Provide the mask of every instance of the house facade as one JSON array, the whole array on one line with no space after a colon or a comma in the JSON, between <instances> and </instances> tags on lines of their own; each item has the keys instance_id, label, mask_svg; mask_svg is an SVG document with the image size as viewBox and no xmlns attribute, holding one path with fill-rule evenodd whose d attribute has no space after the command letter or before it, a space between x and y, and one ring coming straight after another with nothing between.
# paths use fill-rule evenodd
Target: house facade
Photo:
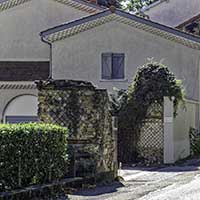
<instances>
[{"instance_id":1,"label":"house facade","mask_svg":"<svg viewBox=\"0 0 200 200\"><path fill-rule=\"evenodd\" d=\"M182 32L132 15L119 10L117 10L113 13L109 9L88 17L44 31L41 35L44 41L51 43L52 47L52 62L51 77L54 79L70 79L90 81L98 87L102 88L106 88L111 92L114 87L123 89L128 87L138 67L145 63L147 58L154 58L157 60L162 60L174 72L178 79L182 80L186 90L186 96L192 100L199 100L199 80L200 38ZM120 70L115 72L114 65Z\"/></svg>"},{"instance_id":2,"label":"house facade","mask_svg":"<svg viewBox=\"0 0 200 200\"><path fill-rule=\"evenodd\" d=\"M177 78L182 80L185 89L186 99L186 104L185 108L179 108L178 115L174 120L171 128L174 132L173 144L175 155L175 160L186 157L190 154L189 127L199 128L200 110L200 37L191 32L186 30L189 25L199 18L194 19L188 14L184 21L180 19L173 24L167 24L163 21L159 21L161 24L152 20L141 18L118 9L112 5L106 4L102 0L90 2L79 0L0 0L0 33L1 37L0 52L0 119L2 123L17 123L22 122L37 121L38 105L38 91L34 82L37 80L44 80L48 79L61 80L63 79L89 81L98 88L107 89L109 93L114 93L113 87L126 90L133 78L138 68L147 62L147 58L153 58L157 61L162 60L163 64L167 65ZM150 10L166 3L160 1L157 5L153 6ZM175 0L170 0L169 4L181 1ZM109 5L109 9L104 7ZM179 30L176 28L179 24Z\"/></svg>"},{"instance_id":3,"label":"house facade","mask_svg":"<svg viewBox=\"0 0 200 200\"><path fill-rule=\"evenodd\" d=\"M110 93L114 92L113 87L122 89L126 89L131 82L137 70L137 68L147 62L147 58L154 58L157 60L163 60L163 63L169 67L171 71L175 74L177 78L182 80L185 89L186 97L186 109L180 108L177 116L174 121L173 127L174 131L174 143L176 159L184 158L190 155L189 131L190 127L199 128L200 76L200 38L196 36L162 25L153 22L116 9L109 9L98 13L42 32L41 35L44 41L51 43L52 54L51 77L56 80L63 79L70 79L90 81L98 88L106 88Z\"/></svg>"},{"instance_id":4,"label":"house facade","mask_svg":"<svg viewBox=\"0 0 200 200\"><path fill-rule=\"evenodd\" d=\"M198 109L200 90L199 86L200 48L200 38L168 27L127 13L116 9L112 5L109 10L97 3L74 0L14 0L0 0L0 24L3 28L0 29L1 36L0 55L0 88L1 92L0 105L0 116L2 122L6 122L33 121L37 119L37 91L34 81L37 80L50 78L57 79L67 79L91 81L96 87L108 89L109 92L113 92L113 87L126 89L130 83L138 67L144 64L148 58L155 58L155 60L163 60L164 64L170 67L177 77L182 80L186 90L186 95L187 99L195 103L192 114L196 125L198 125L199 119L199 107Z\"/></svg>"},{"instance_id":5,"label":"house facade","mask_svg":"<svg viewBox=\"0 0 200 200\"><path fill-rule=\"evenodd\" d=\"M42 42L39 33L43 30L64 22L74 20L97 12L104 8L94 3L83 2L74 0L70 1L62 0L0 0L0 33L1 37L0 52L0 113L1 122L8 122L31 121L36 120L37 112L37 90L34 82L35 80L46 79L49 77L50 55L50 45Z\"/></svg>"}]
</instances>

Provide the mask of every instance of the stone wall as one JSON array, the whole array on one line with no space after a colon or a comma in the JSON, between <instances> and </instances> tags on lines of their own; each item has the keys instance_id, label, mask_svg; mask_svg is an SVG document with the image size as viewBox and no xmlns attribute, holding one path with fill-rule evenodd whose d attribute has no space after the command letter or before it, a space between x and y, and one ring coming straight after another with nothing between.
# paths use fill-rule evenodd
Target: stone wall
<instances>
[{"instance_id":1,"label":"stone wall","mask_svg":"<svg viewBox=\"0 0 200 200\"><path fill-rule=\"evenodd\" d=\"M55 123L63 126L68 127L69 131L70 157L72 167L71 170L71 175L77 176L82 175L96 175L107 172L112 173L115 171L116 166L114 160L114 144L112 126L112 117L109 111L109 100L106 90L98 90L91 84L87 82L77 81L72 81L58 80L56 81L41 81L37 83L38 88L39 108L38 112L40 120L47 123Z\"/></svg>"}]
</instances>

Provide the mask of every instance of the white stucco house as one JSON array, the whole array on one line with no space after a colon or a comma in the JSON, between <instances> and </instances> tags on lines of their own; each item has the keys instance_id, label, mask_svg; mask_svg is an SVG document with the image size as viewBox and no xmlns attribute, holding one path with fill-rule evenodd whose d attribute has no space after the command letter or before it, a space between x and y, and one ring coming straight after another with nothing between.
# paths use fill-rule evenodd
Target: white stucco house
<instances>
[{"instance_id":1,"label":"white stucco house","mask_svg":"<svg viewBox=\"0 0 200 200\"><path fill-rule=\"evenodd\" d=\"M37 118L37 90L34 82L35 80L46 79L49 77L50 55L50 45L42 42L39 35L41 31L48 28L64 22L69 21L98 12L103 9L103 7L91 2L87 2L76 0L0 0L0 34L1 36L0 43L0 118L1 122L35 121Z\"/></svg>"},{"instance_id":2,"label":"white stucco house","mask_svg":"<svg viewBox=\"0 0 200 200\"><path fill-rule=\"evenodd\" d=\"M200 83L200 38L195 36L162 24L138 17L117 9L112 6L108 9L96 1L70 0L0 0L0 33L1 37L0 52L0 116L1 122L8 122L33 121L37 120L37 91L34 80L51 78L56 79L69 79L90 81L99 88L105 88L112 92L113 87L122 88L127 88L131 81L138 67L145 63L147 59L153 57L157 60L164 59L164 63L175 73L178 78L182 80L186 90L186 96L191 105L189 108L192 122L190 124L198 127L199 121ZM184 20L188 20L192 16L188 15Z\"/></svg>"}]
</instances>

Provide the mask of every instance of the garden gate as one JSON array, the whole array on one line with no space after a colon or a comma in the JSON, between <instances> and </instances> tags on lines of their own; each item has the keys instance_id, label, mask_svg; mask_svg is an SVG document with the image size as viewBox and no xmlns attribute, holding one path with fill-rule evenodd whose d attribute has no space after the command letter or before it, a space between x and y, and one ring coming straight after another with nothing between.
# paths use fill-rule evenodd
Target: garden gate
<instances>
[{"instance_id":1,"label":"garden gate","mask_svg":"<svg viewBox=\"0 0 200 200\"><path fill-rule=\"evenodd\" d=\"M118 158L119 162L126 163L133 163L142 161L143 162L151 162L155 163L156 162L160 163L163 159L163 142L164 138L163 125L163 106L156 102L149 107L147 113L147 117L142 121L132 128L134 129L124 127L121 123L119 118L118 144ZM134 127L138 127L135 130Z\"/></svg>"}]
</instances>

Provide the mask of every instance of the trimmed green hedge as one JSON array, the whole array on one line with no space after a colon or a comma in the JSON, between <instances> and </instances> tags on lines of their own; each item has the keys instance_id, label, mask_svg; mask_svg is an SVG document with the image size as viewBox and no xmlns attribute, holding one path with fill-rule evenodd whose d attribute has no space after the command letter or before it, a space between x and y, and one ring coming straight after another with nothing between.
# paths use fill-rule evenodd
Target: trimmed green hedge
<instances>
[{"instance_id":1,"label":"trimmed green hedge","mask_svg":"<svg viewBox=\"0 0 200 200\"><path fill-rule=\"evenodd\" d=\"M16 125L4 124L0 125L0 191L4 191L31 185L32 184L37 184L46 183L53 180L58 179L62 177L66 174L67 170L67 162L68 158L67 153L67 137L68 133L67 129L56 125L48 124L32 123L27 124L14 124Z\"/></svg>"}]
</instances>

